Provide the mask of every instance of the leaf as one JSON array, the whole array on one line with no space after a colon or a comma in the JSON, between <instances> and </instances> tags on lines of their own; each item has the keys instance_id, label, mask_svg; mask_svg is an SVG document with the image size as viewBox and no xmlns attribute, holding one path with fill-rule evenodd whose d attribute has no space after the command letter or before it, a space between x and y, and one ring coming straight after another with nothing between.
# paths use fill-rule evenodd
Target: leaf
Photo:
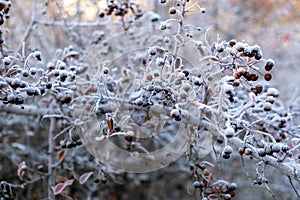
<instances>
[{"instance_id":1,"label":"leaf","mask_svg":"<svg viewBox=\"0 0 300 200\"><path fill-rule=\"evenodd\" d=\"M25 161L22 161L19 165L17 172L17 174L21 181L23 180L23 177L27 169L27 167Z\"/></svg>"},{"instance_id":2,"label":"leaf","mask_svg":"<svg viewBox=\"0 0 300 200\"><path fill-rule=\"evenodd\" d=\"M64 189L66 187L64 183L60 183L58 184L54 187L53 188L54 195L60 194Z\"/></svg>"},{"instance_id":3,"label":"leaf","mask_svg":"<svg viewBox=\"0 0 300 200\"><path fill-rule=\"evenodd\" d=\"M68 180L63 183L66 184L68 187L68 185L72 185L74 181L74 179L70 179L72 180Z\"/></svg>"},{"instance_id":4,"label":"leaf","mask_svg":"<svg viewBox=\"0 0 300 200\"><path fill-rule=\"evenodd\" d=\"M63 183L60 183L53 187L52 186L53 193L54 191L54 195L60 194L66 187L73 184L74 180L75 179L70 179L72 180L68 180Z\"/></svg>"},{"instance_id":5,"label":"leaf","mask_svg":"<svg viewBox=\"0 0 300 200\"><path fill-rule=\"evenodd\" d=\"M65 156L66 151L65 150L61 150L58 154L58 159L60 164L62 162Z\"/></svg>"},{"instance_id":6,"label":"leaf","mask_svg":"<svg viewBox=\"0 0 300 200\"><path fill-rule=\"evenodd\" d=\"M183 46L184 44L184 37L183 39L182 35L178 34L175 36L174 36L178 43L178 46Z\"/></svg>"},{"instance_id":7,"label":"leaf","mask_svg":"<svg viewBox=\"0 0 300 200\"><path fill-rule=\"evenodd\" d=\"M79 179L79 183L82 184L84 184L91 176L91 174L92 176L94 172L89 172L82 174Z\"/></svg>"}]
</instances>

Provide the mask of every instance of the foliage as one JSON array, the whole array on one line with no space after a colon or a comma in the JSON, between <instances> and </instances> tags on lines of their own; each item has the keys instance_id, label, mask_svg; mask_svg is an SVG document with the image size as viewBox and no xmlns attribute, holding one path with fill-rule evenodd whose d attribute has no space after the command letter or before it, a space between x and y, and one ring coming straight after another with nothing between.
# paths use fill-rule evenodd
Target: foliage
<instances>
[{"instance_id":1,"label":"foliage","mask_svg":"<svg viewBox=\"0 0 300 200\"><path fill-rule=\"evenodd\" d=\"M222 33L216 34L189 17L196 17L205 22L207 11L198 1L183 0L173 1L160 0L158 5L168 12L167 16L144 9L139 3L128 0L107 0L105 8L97 8L98 1L94 1L93 7L100 10L96 21L83 21L80 13L67 17L61 1L35 1L31 3L31 20L22 38L18 38L17 45L10 40L17 26L9 27L9 14L15 7L10 1L0 1L1 43L0 89L1 131L1 165L0 195L2 199L25 199L58 198L75 199L94 198L127 199L184 198L207 199L229 199L249 195L254 187L258 186L264 189L257 195L283 198L279 191L292 191L290 198L300 197L295 185L300 181L299 163L299 128L297 120L299 107L289 106L279 98L279 90L272 83L277 60L263 57L263 50L259 45L233 39L227 40L222 39ZM280 173L279 177L287 177L287 188L279 189L281 182L272 177L273 172ZM56 40L44 30L49 26L54 30L60 30ZM141 187L144 192L136 193L137 187ZM57 47L52 41L60 41Z\"/></svg>"}]
</instances>

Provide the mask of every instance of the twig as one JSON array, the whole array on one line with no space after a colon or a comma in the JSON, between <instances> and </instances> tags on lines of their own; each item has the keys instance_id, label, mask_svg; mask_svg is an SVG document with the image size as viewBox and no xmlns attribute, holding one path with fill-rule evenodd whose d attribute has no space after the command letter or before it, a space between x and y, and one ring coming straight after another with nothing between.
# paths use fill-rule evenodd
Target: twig
<instances>
[{"instance_id":1,"label":"twig","mask_svg":"<svg viewBox=\"0 0 300 200\"><path fill-rule=\"evenodd\" d=\"M55 114L57 112L53 110L48 108L43 108L36 106L29 105L24 106L10 105L0 104L0 112L4 112L17 114L26 115L32 115L34 116Z\"/></svg>"},{"instance_id":2,"label":"twig","mask_svg":"<svg viewBox=\"0 0 300 200\"><path fill-rule=\"evenodd\" d=\"M51 118L50 121L50 126L48 140L49 144L48 153L49 151L48 162L48 171L49 175L48 182L48 199L54 199L54 195L52 191L52 185L53 187L55 183L54 179L53 168L54 158L53 160L54 146L54 142L53 138L56 127L56 120L55 118Z\"/></svg>"},{"instance_id":3,"label":"twig","mask_svg":"<svg viewBox=\"0 0 300 200\"><path fill-rule=\"evenodd\" d=\"M294 185L290 176L287 176L292 187L296 194L299 199L300 199L300 195L296 189Z\"/></svg>"}]
</instances>

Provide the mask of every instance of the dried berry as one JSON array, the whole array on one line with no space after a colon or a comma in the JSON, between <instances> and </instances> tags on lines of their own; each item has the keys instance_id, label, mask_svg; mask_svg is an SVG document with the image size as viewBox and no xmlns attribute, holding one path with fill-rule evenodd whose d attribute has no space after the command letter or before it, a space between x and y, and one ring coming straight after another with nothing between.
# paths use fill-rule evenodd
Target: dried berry
<instances>
[{"instance_id":1,"label":"dried berry","mask_svg":"<svg viewBox=\"0 0 300 200\"><path fill-rule=\"evenodd\" d=\"M171 7L169 10L169 14L173 15L176 14L176 8L175 7Z\"/></svg>"},{"instance_id":2,"label":"dried berry","mask_svg":"<svg viewBox=\"0 0 300 200\"><path fill-rule=\"evenodd\" d=\"M241 147L238 149L239 154L242 155L245 153L245 148Z\"/></svg>"},{"instance_id":3,"label":"dried berry","mask_svg":"<svg viewBox=\"0 0 300 200\"><path fill-rule=\"evenodd\" d=\"M264 76L264 78L266 81L270 81L272 79L272 75L270 73L266 73Z\"/></svg>"},{"instance_id":4,"label":"dried berry","mask_svg":"<svg viewBox=\"0 0 300 200\"><path fill-rule=\"evenodd\" d=\"M253 81L257 81L258 79L258 75L254 74L250 74L250 80Z\"/></svg>"},{"instance_id":5,"label":"dried berry","mask_svg":"<svg viewBox=\"0 0 300 200\"><path fill-rule=\"evenodd\" d=\"M237 41L233 39L229 41L229 44L232 48L237 42Z\"/></svg>"},{"instance_id":6,"label":"dried berry","mask_svg":"<svg viewBox=\"0 0 300 200\"><path fill-rule=\"evenodd\" d=\"M100 12L99 15L100 18L102 18L106 15L105 14L104 12Z\"/></svg>"},{"instance_id":7,"label":"dried berry","mask_svg":"<svg viewBox=\"0 0 300 200\"><path fill-rule=\"evenodd\" d=\"M275 97L271 96L269 96L266 98L266 102L268 102L272 104L275 102Z\"/></svg>"},{"instance_id":8,"label":"dried berry","mask_svg":"<svg viewBox=\"0 0 300 200\"><path fill-rule=\"evenodd\" d=\"M240 78L243 74L244 76L244 73L247 71L243 68L241 67L237 69L236 73Z\"/></svg>"},{"instance_id":9,"label":"dried berry","mask_svg":"<svg viewBox=\"0 0 300 200\"><path fill-rule=\"evenodd\" d=\"M181 119L181 113L179 109L172 109L170 113L170 116L176 120L176 121L180 121Z\"/></svg>"},{"instance_id":10,"label":"dried berry","mask_svg":"<svg viewBox=\"0 0 300 200\"><path fill-rule=\"evenodd\" d=\"M52 85L51 83L47 83L46 86L47 89L51 89Z\"/></svg>"},{"instance_id":11,"label":"dried berry","mask_svg":"<svg viewBox=\"0 0 300 200\"><path fill-rule=\"evenodd\" d=\"M281 148L281 146L277 144L273 144L269 147L271 148L272 152L276 153L280 152Z\"/></svg>"},{"instance_id":12,"label":"dried berry","mask_svg":"<svg viewBox=\"0 0 300 200\"><path fill-rule=\"evenodd\" d=\"M193 184L194 187L197 188L203 188L204 187L204 183L199 181L195 181Z\"/></svg>"},{"instance_id":13,"label":"dried berry","mask_svg":"<svg viewBox=\"0 0 300 200\"><path fill-rule=\"evenodd\" d=\"M219 136L217 138L217 142L221 144L225 141L224 140L223 137Z\"/></svg>"},{"instance_id":14,"label":"dried berry","mask_svg":"<svg viewBox=\"0 0 300 200\"><path fill-rule=\"evenodd\" d=\"M255 89L258 94L260 94L263 90L263 86L259 84L255 86Z\"/></svg>"},{"instance_id":15,"label":"dried berry","mask_svg":"<svg viewBox=\"0 0 300 200\"><path fill-rule=\"evenodd\" d=\"M133 136L129 135L125 135L124 137L127 142L132 142L133 140Z\"/></svg>"},{"instance_id":16,"label":"dried berry","mask_svg":"<svg viewBox=\"0 0 300 200\"><path fill-rule=\"evenodd\" d=\"M232 147L228 146L226 146L223 151L225 154L231 154L232 152Z\"/></svg>"},{"instance_id":17,"label":"dried berry","mask_svg":"<svg viewBox=\"0 0 300 200\"><path fill-rule=\"evenodd\" d=\"M230 154L227 154L223 152L222 155L223 158L225 159L229 159L230 158Z\"/></svg>"},{"instance_id":18,"label":"dried berry","mask_svg":"<svg viewBox=\"0 0 300 200\"><path fill-rule=\"evenodd\" d=\"M39 61L43 60L41 58L41 52L37 50L35 50L34 53L34 57Z\"/></svg>"},{"instance_id":19,"label":"dried berry","mask_svg":"<svg viewBox=\"0 0 300 200\"><path fill-rule=\"evenodd\" d=\"M101 183L106 184L108 181L109 180L105 177L102 177L101 179Z\"/></svg>"},{"instance_id":20,"label":"dried berry","mask_svg":"<svg viewBox=\"0 0 300 200\"><path fill-rule=\"evenodd\" d=\"M7 96L7 102L13 104L14 104L16 99L15 95L11 95L13 94Z\"/></svg>"},{"instance_id":21,"label":"dried berry","mask_svg":"<svg viewBox=\"0 0 300 200\"><path fill-rule=\"evenodd\" d=\"M275 88L268 88L267 93L268 96L278 97L279 95L279 93L277 89Z\"/></svg>"},{"instance_id":22,"label":"dried berry","mask_svg":"<svg viewBox=\"0 0 300 200\"><path fill-rule=\"evenodd\" d=\"M235 132L234 128L230 127L226 127L228 128L224 129L224 133L226 137L230 138L234 136Z\"/></svg>"},{"instance_id":23,"label":"dried berry","mask_svg":"<svg viewBox=\"0 0 300 200\"><path fill-rule=\"evenodd\" d=\"M11 59L9 57L5 57L3 58L3 62L5 65L9 65L11 63Z\"/></svg>"},{"instance_id":24,"label":"dried berry","mask_svg":"<svg viewBox=\"0 0 300 200\"><path fill-rule=\"evenodd\" d=\"M22 73L23 78L24 77L28 77L29 75L29 74L28 70L23 70Z\"/></svg>"},{"instance_id":25,"label":"dried berry","mask_svg":"<svg viewBox=\"0 0 300 200\"><path fill-rule=\"evenodd\" d=\"M268 71L272 70L272 68L273 68L275 64L274 60L270 59L268 59L265 65L265 70Z\"/></svg>"},{"instance_id":26,"label":"dried berry","mask_svg":"<svg viewBox=\"0 0 300 200\"><path fill-rule=\"evenodd\" d=\"M243 74L244 78L246 78L246 80L251 81L251 74L247 71Z\"/></svg>"},{"instance_id":27,"label":"dried berry","mask_svg":"<svg viewBox=\"0 0 300 200\"><path fill-rule=\"evenodd\" d=\"M281 148L281 150L285 153L290 149L288 145L283 145Z\"/></svg>"},{"instance_id":28,"label":"dried berry","mask_svg":"<svg viewBox=\"0 0 300 200\"><path fill-rule=\"evenodd\" d=\"M246 154L244 155L252 155L252 150L250 148L246 148L244 153Z\"/></svg>"},{"instance_id":29,"label":"dried berry","mask_svg":"<svg viewBox=\"0 0 300 200\"><path fill-rule=\"evenodd\" d=\"M265 157L267 155L264 149L259 149L258 151L258 155L262 157Z\"/></svg>"},{"instance_id":30,"label":"dried berry","mask_svg":"<svg viewBox=\"0 0 300 200\"><path fill-rule=\"evenodd\" d=\"M31 75L35 75L37 73L37 69L35 68L31 68L29 72L30 72Z\"/></svg>"},{"instance_id":31,"label":"dried berry","mask_svg":"<svg viewBox=\"0 0 300 200\"><path fill-rule=\"evenodd\" d=\"M262 59L262 57L263 57L261 52L259 52L255 54L255 59L258 60Z\"/></svg>"},{"instance_id":32,"label":"dried berry","mask_svg":"<svg viewBox=\"0 0 300 200\"><path fill-rule=\"evenodd\" d=\"M272 104L268 102L265 102L264 105L263 109L265 109L263 110L267 112L272 110Z\"/></svg>"}]
</instances>

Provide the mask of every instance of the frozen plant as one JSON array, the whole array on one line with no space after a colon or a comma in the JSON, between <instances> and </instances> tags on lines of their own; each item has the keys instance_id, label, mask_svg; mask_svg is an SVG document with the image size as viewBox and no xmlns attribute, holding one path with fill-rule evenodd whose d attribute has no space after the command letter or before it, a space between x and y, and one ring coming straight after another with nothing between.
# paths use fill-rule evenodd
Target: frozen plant
<instances>
[{"instance_id":1,"label":"frozen plant","mask_svg":"<svg viewBox=\"0 0 300 200\"><path fill-rule=\"evenodd\" d=\"M222 34L216 36L209 30L189 22L189 16L196 15L203 20L208 12L198 1L179 0L173 1L159 1L159 5L167 10L169 16L166 20L158 13L145 10L138 2L127 0L108 0L105 8L99 9L99 18L94 22L75 21L81 16L79 11L74 19L66 18L62 4L58 1L33 2L31 23L16 52L9 51L9 40L1 42L0 94L1 100L0 109L4 119L1 125L10 128L2 133L4 151L15 156L10 157L1 153L4 158L15 165L18 179L0 180L0 198L19 198L25 194L31 198L28 186L47 180L44 185L49 191L37 190L38 198L54 199L56 194L68 198L108 198L110 190L115 188L113 181L129 189L133 186L129 183L140 184L153 181L149 174L159 173L157 177L164 177L168 172L177 175L182 172L185 176L184 188L197 199L233 199L240 187L235 178L231 180L217 173L217 168L235 159L241 161L242 165L239 169L252 182L247 185L263 185L274 198L276 198L267 174L270 165L289 178L290 185L296 196L300 197L293 181L300 181L299 161L299 128L294 119L298 114L296 108L290 109L280 99L280 93L272 82L273 68L276 68L276 61L264 57L260 45L234 40L222 40ZM29 35L44 30L38 26L49 26L62 29L68 42L65 46L54 47L53 55L46 55L47 36L37 48L28 42ZM58 10L58 21L48 22L42 19L51 17L49 5ZM10 2L1 2L3 16L7 16L10 6ZM39 125L30 125L22 123L23 115L34 121ZM24 137L40 137L41 144L31 141L24 142ZM98 195L99 183L107 185L108 190ZM23 126L17 132L10 124ZM252 168L247 169L245 162L253 164ZM191 50L194 60L189 59ZM41 126L44 122L49 128ZM125 196L117 194L120 199ZM79 195L76 191L84 191ZM186 158L183 162L180 157Z\"/></svg>"}]
</instances>

